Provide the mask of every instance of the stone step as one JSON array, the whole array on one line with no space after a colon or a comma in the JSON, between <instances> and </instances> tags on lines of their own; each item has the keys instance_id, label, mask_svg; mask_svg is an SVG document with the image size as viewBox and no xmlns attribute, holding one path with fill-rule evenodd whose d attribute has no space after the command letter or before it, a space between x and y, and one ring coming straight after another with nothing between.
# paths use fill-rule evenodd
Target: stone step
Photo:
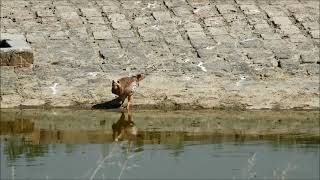
<instances>
[{"instance_id":1,"label":"stone step","mask_svg":"<svg viewBox=\"0 0 320 180\"><path fill-rule=\"evenodd\" d=\"M26 39L23 35L19 34L15 34L1 33L1 37L0 50L0 65L3 66L8 66L27 67L34 63L33 62L33 54L32 50L30 46L26 41Z\"/></svg>"}]
</instances>

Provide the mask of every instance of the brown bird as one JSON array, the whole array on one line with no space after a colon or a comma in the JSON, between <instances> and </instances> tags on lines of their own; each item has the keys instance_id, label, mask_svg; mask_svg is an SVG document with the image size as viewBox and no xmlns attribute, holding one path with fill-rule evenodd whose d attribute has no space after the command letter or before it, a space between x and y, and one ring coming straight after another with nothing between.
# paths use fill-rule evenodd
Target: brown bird
<instances>
[{"instance_id":1,"label":"brown bird","mask_svg":"<svg viewBox=\"0 0 320 180\"><path fill-rule=\"evenodd\" d=\"M139 82L145 78L144 74L137 74L137 75L129 77L124 77L116 81L113 80L112 83L112 93L118 95L123 104L126 98L128 98L128 102L127 109L129 112L130 106L132 103L132 97L136 89L139 85Z\"/></svg>"}]
</instances>

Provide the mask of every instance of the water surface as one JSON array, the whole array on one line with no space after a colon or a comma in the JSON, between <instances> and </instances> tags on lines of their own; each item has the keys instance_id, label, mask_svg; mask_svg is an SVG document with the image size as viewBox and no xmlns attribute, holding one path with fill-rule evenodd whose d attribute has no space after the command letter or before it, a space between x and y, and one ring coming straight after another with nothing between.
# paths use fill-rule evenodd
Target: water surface
<instances>
[{"instance_id":1,"label":"water surface","mask_svg":"<svg viewBox=\"0 0 320 180\"><path fill-rule=\"evenodd\" d=\"M1 141L1 179L319 179L319 134L315 133L318 129L319 122L316 112L226 112L222 111L218 112L139 112L130 114L117 112L69 110L49 110L45 111L33 110L2 110L1 115L0 133Z\"/></svg>"}]
</instances>

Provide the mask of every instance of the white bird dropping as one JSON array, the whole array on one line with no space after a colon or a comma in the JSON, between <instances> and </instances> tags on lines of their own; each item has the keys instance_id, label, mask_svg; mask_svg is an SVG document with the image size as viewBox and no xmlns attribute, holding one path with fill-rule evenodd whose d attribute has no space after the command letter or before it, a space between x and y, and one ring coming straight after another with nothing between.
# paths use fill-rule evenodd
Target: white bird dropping
<instances>
[{"instance_id":1,"label":"white bird dropping","mask_svg":"<svg viewBox=\"0 0 320 180\"><path fill-rule=\"evenodd\" d=\"M53 86L50 87L51 91L52 89L52 94L54 94L54 96L57 92L57 89L56 88L58 84L59 83L54 83Z\"/></svg>"}]
</instances>

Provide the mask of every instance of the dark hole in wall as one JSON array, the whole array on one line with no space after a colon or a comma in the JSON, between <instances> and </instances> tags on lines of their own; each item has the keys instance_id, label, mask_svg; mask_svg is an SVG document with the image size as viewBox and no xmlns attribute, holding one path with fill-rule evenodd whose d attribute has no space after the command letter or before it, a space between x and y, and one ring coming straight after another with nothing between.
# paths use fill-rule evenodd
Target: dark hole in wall
<instances>
[{"instance_id":1,"label":"dark hole in wall","mask_svg":"<svg viewBox=\"0 0 320 180\"><path fill-rule=\"evenodd\" d=\"M7 48L11 47L10 44L8 44L7 40L1 40L0 43L0 48Z\"/></svg>"}]
</instances>

